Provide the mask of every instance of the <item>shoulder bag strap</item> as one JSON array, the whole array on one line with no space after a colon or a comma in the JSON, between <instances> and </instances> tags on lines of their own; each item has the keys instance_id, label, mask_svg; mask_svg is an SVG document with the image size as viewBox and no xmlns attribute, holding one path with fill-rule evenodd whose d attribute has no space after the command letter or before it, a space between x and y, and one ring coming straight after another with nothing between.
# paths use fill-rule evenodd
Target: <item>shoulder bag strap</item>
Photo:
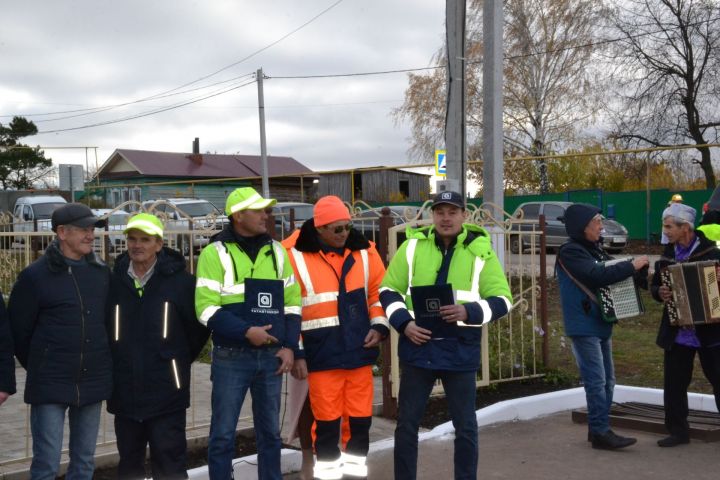
<instances>
[{"instance_id":1,"label":"shoulder bag strap","mask_svg":"<svg viewBox=\"0 0 720 480\"><path fill-rule=\"evenodd\" d=\"M561 267L572 281L590 298L590 300L599 305L598 299L597 299L596 295L592 292L583 284L574 277L565 266L558 256L557 261Z\"/></svg>"}]
</instances>

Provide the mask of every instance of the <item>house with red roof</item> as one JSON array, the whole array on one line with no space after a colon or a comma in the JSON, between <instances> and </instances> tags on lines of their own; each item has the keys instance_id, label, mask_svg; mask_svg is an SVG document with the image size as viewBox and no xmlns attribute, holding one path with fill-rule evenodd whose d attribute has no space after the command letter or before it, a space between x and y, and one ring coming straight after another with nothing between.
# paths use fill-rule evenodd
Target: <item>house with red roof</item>
<instances>
[{"instance_id":1,"label":"house with red roof","mask_svg":"<svg viewBox=\"0 0 720 480\"><path fill-rule=\"evenodd\" d=\"M123 149L116 149L99 169L85 190L93 197L102 199L109 208L130 200L143 201L178 197L207 199L222 210L228 194L238 187L251 186L262 193L262 163L260 155L221 154L199 153L197 138L194 144L194 153L184 153ZM318 175L292 157L269 155L267 161L270 196L280 201L309 201L312 197Z\"/></svg>"}]
</instances>

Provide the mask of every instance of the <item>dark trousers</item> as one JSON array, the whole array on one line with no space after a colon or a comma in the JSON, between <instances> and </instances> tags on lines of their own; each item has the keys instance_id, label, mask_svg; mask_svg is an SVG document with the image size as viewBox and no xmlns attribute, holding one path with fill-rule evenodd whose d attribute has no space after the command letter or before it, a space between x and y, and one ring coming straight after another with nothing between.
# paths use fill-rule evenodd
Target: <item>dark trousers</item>
<instances>
[{"instance_id":1,"label":"dark trousers","mask_svg":"<svg viewBox=\"0 0 720 480\"><path fill-rule=\"evenodd\" d=\"M684 439L689 438L689 427L687 419L689 410L688 405L687 391L692 379L695 353L698 353L702 369L706 377L712 386L717 407L720 412L720 346L696 349L678 344L674 344L670 350L665 350L664 357L664 392L665 426L671 435Z\"/></svg>"},{"instance_id":2,"label":"dark trousers","mask_svg":"<svg viewBox=\"0 0 720 480\"><path fill-rule=\"evenodd\" d=\"M478 455L478 429L475 411L476 389L476 371L460 372L419 368L406 364L402 364L398 404L398 419L395 431L394 470L396 480L415 480L417 472L418 448L418 434L420 422L435 381L439 378L443 386L449 411L455 431L454 452L454 479L459 480L473 480L477 478Z\"/></svg>"},{"instance_id":3,"label":"dark trousers","mask_svg":"<svg viewBox=\"0 0 720 480\"><path fill-rule=\"evenodd\" d=\"M186 423L186 410L182 410L141 421L137 421L126 417L116 416L114 420L118 451L120 458L118 466L118 479L146 479L145 468L146 447L149 443L150 450L150 460L153 479L187 479L186 465L187 461L187 448L185 431Z\"/></svg>"}]
</instances>

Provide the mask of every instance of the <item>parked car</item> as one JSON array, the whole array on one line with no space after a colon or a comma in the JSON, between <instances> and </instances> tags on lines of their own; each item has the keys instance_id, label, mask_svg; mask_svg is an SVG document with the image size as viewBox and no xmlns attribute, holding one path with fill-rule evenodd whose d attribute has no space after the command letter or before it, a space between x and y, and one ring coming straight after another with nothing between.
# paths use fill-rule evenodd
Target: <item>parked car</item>
<instances>
[{"instance_id":1,"label":"parked car","mask_svg":"<svg viewBox=\"0 0 720 480\"><path fill-rule=\"evenodd\" d=\"M51 217L54 210L67 203L63 197L56 195L37 195L35 196L22 196L17 198L12 211L13 217L13 223L12 227L14 232L47 232L51 231ZM20 235L14 237L14 241L23 243L26 236Z\"/></svg>"},{"instance_id":2,"label":"parked car","mask_svg":"<svg viewBox=\"0 0 720 480\"><path fill-rule=\"evenodd\" d=\"M37 231L51 231L51 217L54 210L67 203L63 197L56 195L38 195L36 196L22 196L17 198L13 207L14 225L14 231L35 231L35 222L37 219Z\"/></svg>"},{"instance_id":3,"label":"parked car","mask_svg":"<svg viewBox=\"0 0 720 480\"><path fill-rule=\"evenodd\" d=\"M518 230L523 231L533 230L539 233L539 216L544 213L546 224L546 245L548 249L556 249L568 240L564 222L565 211L573 202L549 201L544 202L527 202L519 205L513 214L513 217L529 221L528 223L520 223ZM617 253L623 250L627 246L628 234L627 229L616 220L603 218L603 231L602 236L603 246L608 252ZM510 249L512 253L518 253L522 250L529 247L531 243L530 235L512 235L510 239ZM539 237L535 244L539 246Z\"/></svg>"},{"instance_id":4,"label":"parked car","mask_svg":"<svg viewBox=\"0 0 720 480\"><path fill-rule=\"evenodd\" d=\"M277 202L272 209L272 213L274 217L276 234L280 238L292 231L301 227L305 221L313 217L313 204L301 202ZM290 224L290 210L294 210L294 225Z\"/></svg>"},{"instance_id":5,"label":"parked car","mask_svg":"<svg viewBox=\"0 0 720 480\"><path fill-rule=\"evenodd\" d=\"M131 214L123 210L116 210L104 208L92 209L93 214L98 217L107 219L107 227L110 250L121 248L125 240L125 236L123 232L127 224ZM100 235L96 237L96 248L100 248L100 242L103 237L104 236ZM97 228L96 231L105 231L105 228Z\"/></svg>"},{"instance_id":6,"label":"parked car","mask_svg":"<svg viewBox=\"0 0 720 480\"><path fill-rule=\"evenodd\" d=\"M228 218L212 203L205 199L189 198L169 198L165 199L147 200L142 203L144 210L152 209L150 213L164 214L165 230L183 231L190 230L190 220L192 220L192 230L220 230L228 222ZM215 233L210 233L206 235L193 234L193 246L196 251L209 244L209 238ZM188 253L187 243L179 239L175 239L171 236L168 240L173 247L181 249L184 253Z\"/></svg>"},{"instance_id":7,"label":"parked car","mask_svg":"<svg viewBox=\"0 0 720 480\"><path fill-rule=\"evenodd\" d=\"M379 241L380 225L380 219L382 215L382 211L384 207L377 207L368 210L364 210L352 218L354 228L362 233L367 238L375 242ZM387 206L390 210L390 215L393 219L394 226L406 223L418 217L421 220L426 218L426 211L419 212L419 207L412 205L391 205ZM398 234L398 245L406 238L404 230Z\"/></svg>"}]
</instances>

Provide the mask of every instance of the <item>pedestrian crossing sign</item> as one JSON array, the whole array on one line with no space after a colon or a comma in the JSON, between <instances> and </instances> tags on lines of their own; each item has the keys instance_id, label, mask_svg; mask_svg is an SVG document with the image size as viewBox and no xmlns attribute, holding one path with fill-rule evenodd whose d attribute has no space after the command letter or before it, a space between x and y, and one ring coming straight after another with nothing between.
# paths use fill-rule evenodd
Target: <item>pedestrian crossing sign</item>
<instances>
[{"instance_id":1,"label":"pedestrian crossing sign","mask_svg":"<svg viewBox=\"0 0 720 480\"><path fill-rule=\"evenodd\" d=\"M446 150L435 150L435 174L438 176L446 176Z\"/></svg>"}]
</instances>

